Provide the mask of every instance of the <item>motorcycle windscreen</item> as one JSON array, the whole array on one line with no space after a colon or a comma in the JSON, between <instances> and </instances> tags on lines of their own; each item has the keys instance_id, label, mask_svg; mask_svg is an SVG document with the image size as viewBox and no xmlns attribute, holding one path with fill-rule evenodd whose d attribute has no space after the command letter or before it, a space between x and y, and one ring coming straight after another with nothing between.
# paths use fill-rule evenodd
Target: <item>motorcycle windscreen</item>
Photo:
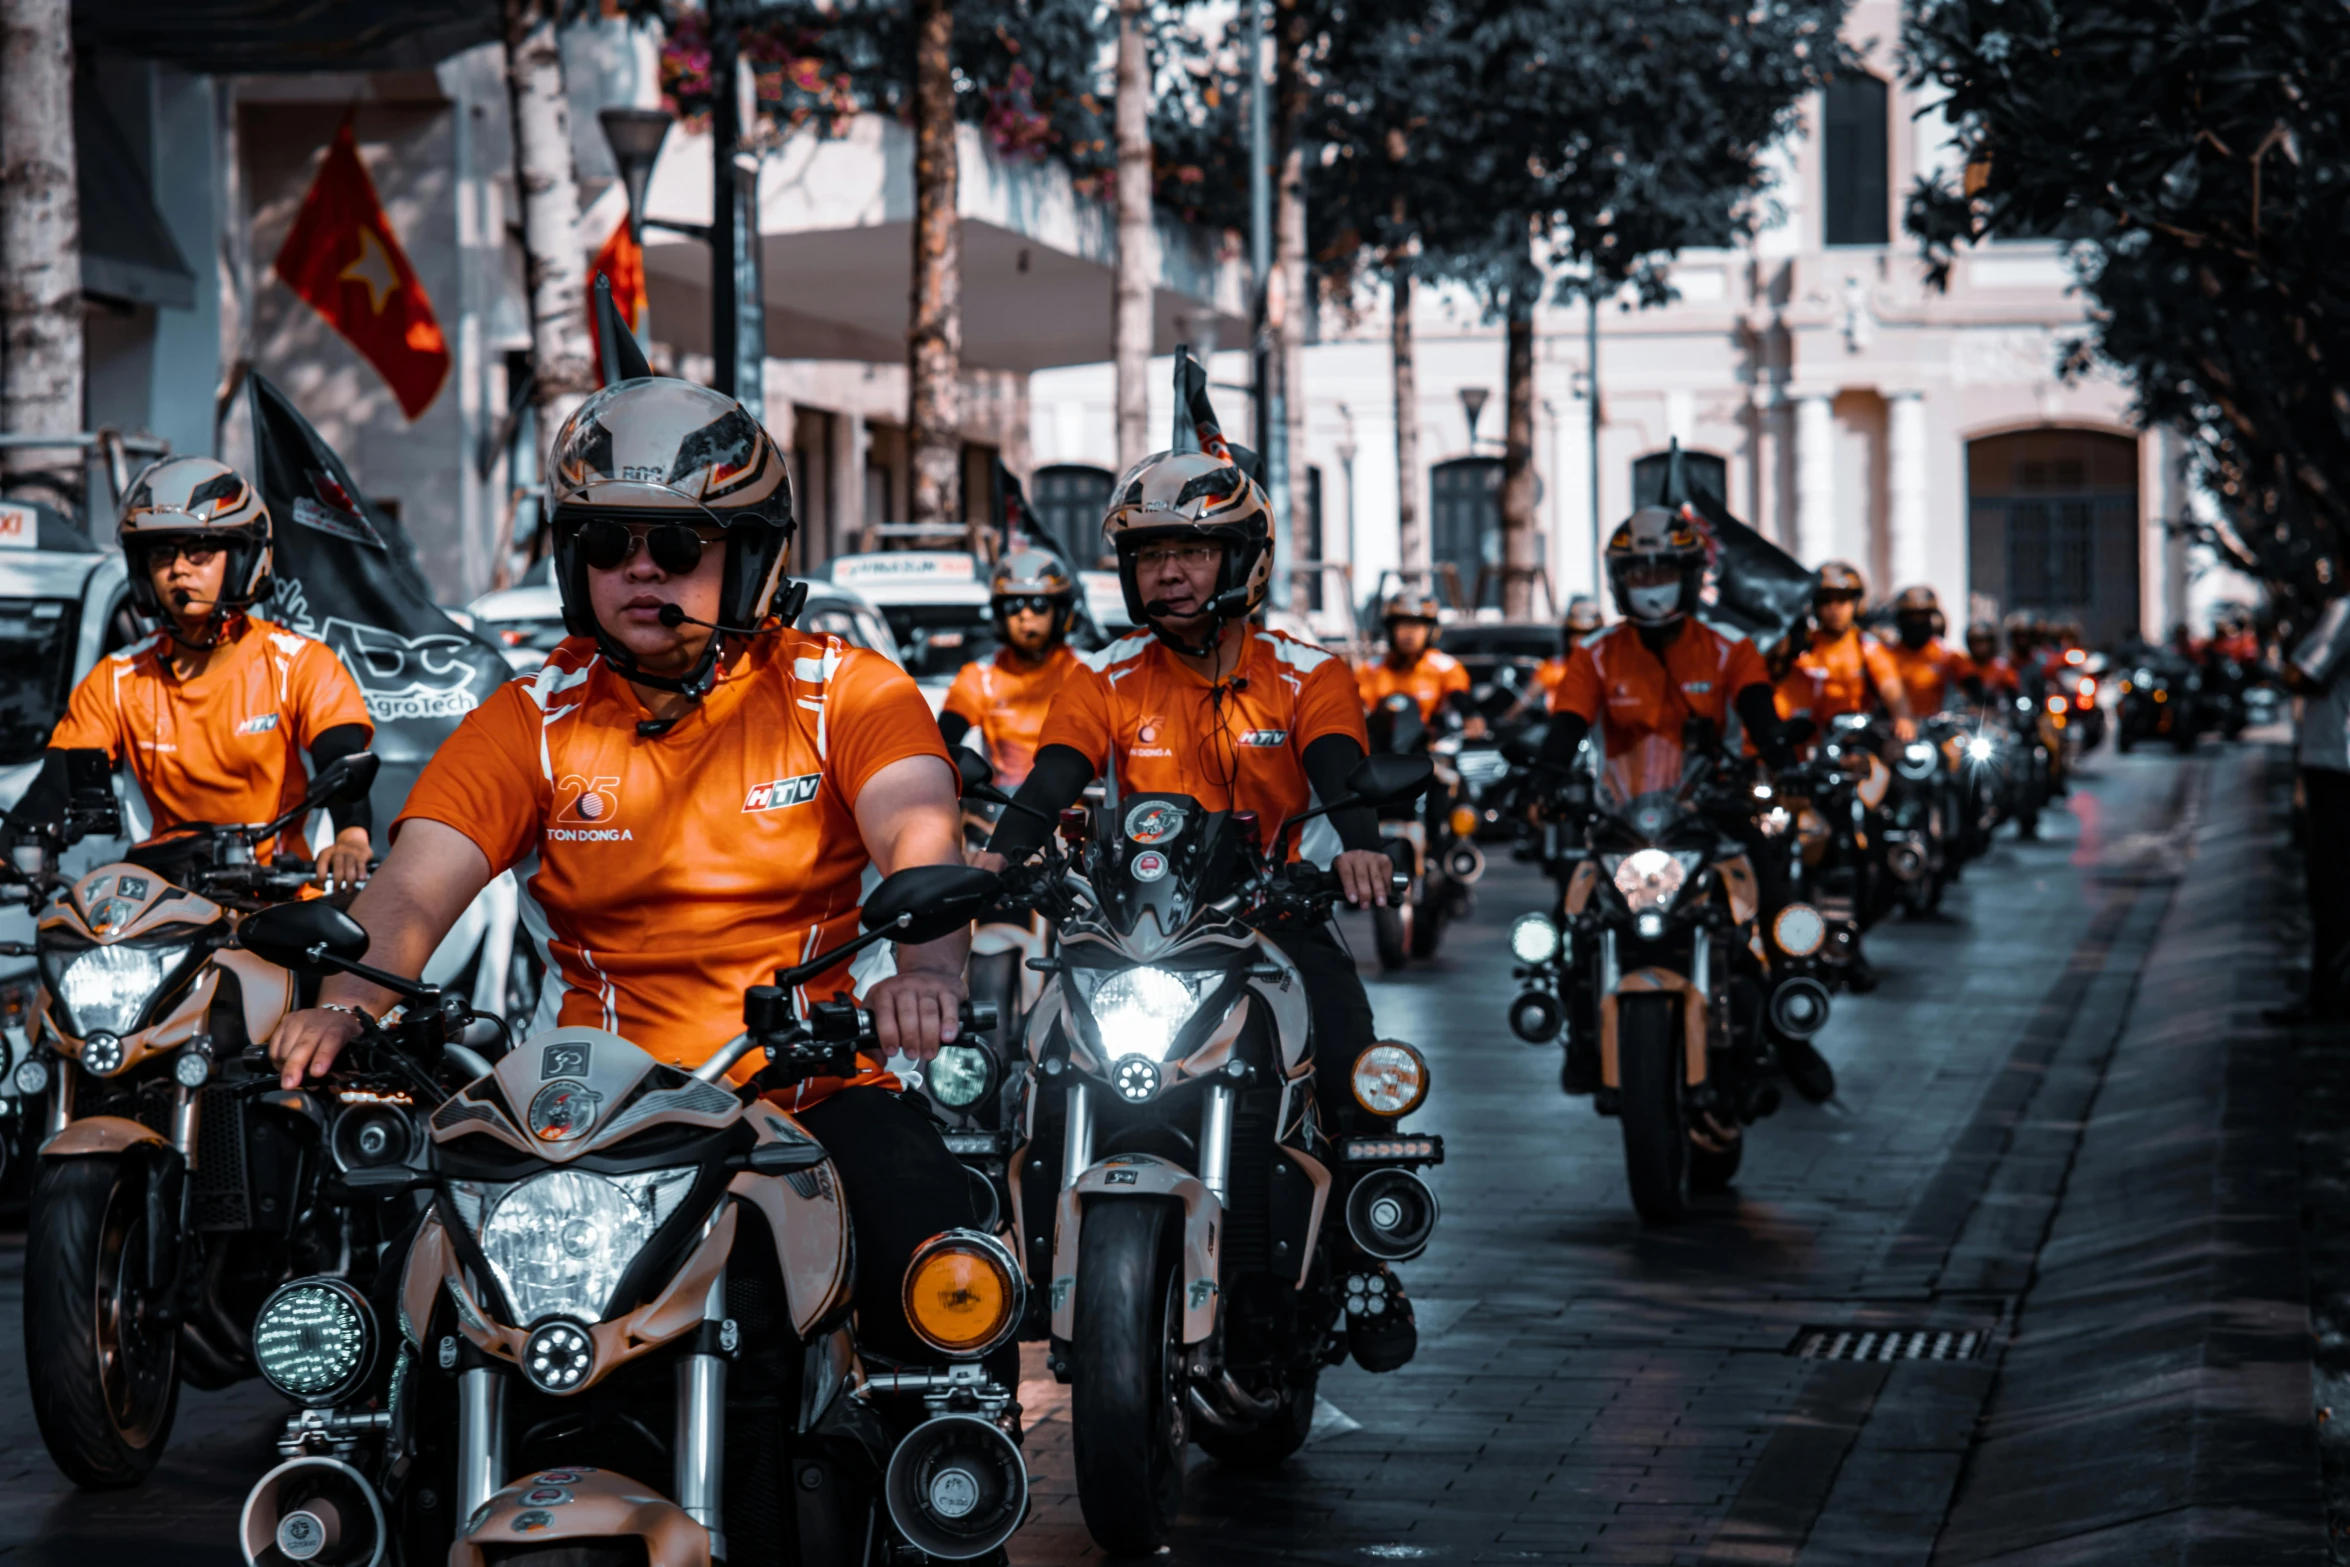
<instances>
[{"instance_id":1,"label":"motorcycle windscreen","mask_svg":"<svg viewBox=\"0 0 2350 1567\"><path fill-rule=\"evenodd\" d=\"M1154 916L1159 936L1171 935L1187 923L1199 902L1219 896L1231 878L1236 840L1226 813L1205 811L1192 797L1170 794L1129 795L1120 805L1118 820L1109 824L1098 888L1104 911L1119 934L1131 936L1145 912Z\"/></svg>"},{"instance_id":2,"label":"motorcycle windscreen","mask_svg":"<svg viewBox=\"0 0 2350 1567\"><path fill-rule=\"evenodd\" d=\"M1685 778L1686 752L1677 739L1653 733L1625 746L1610 745L1601 772L1602 801L1620 810L1648 793L1677 793Z\"/></svg>"}]
</instances>

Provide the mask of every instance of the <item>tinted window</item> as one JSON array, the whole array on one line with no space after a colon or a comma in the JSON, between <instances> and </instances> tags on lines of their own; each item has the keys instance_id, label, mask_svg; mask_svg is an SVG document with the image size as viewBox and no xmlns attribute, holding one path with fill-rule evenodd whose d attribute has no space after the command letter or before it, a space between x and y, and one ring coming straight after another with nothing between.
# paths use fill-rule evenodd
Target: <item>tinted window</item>
<instances>
[{"instance_id":1,"label":"tinted window","mask_svg":"<svg viewBox=\"0 0 2350 1567\"><path fill-rule=\"evenodd\" d=\"M47 599L0 599L0 766L13 766L37 759L63 712L72 687L79 609L72 601Z\"/></svg>"}]
</instances>

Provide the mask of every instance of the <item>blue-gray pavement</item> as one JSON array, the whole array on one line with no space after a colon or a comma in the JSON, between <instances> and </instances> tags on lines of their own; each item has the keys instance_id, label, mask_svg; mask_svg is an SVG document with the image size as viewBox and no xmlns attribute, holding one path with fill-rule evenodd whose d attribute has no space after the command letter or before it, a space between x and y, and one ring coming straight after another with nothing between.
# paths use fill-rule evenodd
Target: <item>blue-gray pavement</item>
<instances>
[{"instance_id":1,"label":"blue-gray pavement","mask_svg":"<svg viewBox=\"0 0 2350 1567\"><path fill-rule=\"evenodd\" d=\"M1383 1032L1423 1046L1435 1089L1414 1124L1447 1136L1439 1239L1406 1273L1423 1327L1419 1359L1388 1377L1334 1370L1306 1451L1264 1475L1197 1460L1172 1562L1591 1561L1637 1563L2318 1562L2323 1544L2283 1044L2246 1024L2274 991L2277 957L2257 902L2286 894L2245 880L2281 827L2261 752L2205 748L2196 758L2100 756L2041 844L2002 843L1949 893L1941 919L1884 926L1869 941L1884 983L1870 998L1844 998L1820 1044L1840 1074L1835 1102L1789 1106L1754 1129L1737 1187L1673 1230L1645 1229L1630 1212L1616 1125L1557 1092L1557 1050L1525 1048L1506 1032L1508 920L1543 900L1539 878L1500 859L1438 960L1370 985ZM275 1403L255 1387L185 1396L173 1453L139 1492L83 1497L59 1480L33 1434L19 1353L20 1243L0 1252L0 1562L230 1564L242 1492L269 1463ZM1037 1509L1012 1551L1023 1565L1095 1560L1069 1477L1065 1397L1032 1361L1024 1387ZM1987 1348L1971 1361L1854 1365L1786 1353L1807 1325L1975 1329Z\"/></svg>"}]
</instances>

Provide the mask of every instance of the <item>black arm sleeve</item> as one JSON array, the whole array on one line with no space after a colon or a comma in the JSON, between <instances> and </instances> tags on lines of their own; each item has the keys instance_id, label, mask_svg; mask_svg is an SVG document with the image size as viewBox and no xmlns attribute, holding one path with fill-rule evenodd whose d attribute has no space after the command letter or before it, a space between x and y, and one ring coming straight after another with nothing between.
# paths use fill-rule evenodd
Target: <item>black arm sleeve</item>
<instances>
[{"instance_id":1,"label":"black arm sleeve","mask_svg":"<svg viewBox=\"0 0 2350 1567\"><path fill-rule=\"evenodd\" d=\"M372 734L366 725L344 724L327 729L318 735L308 749L314 771L324 768L340 758L369 749ZM372 830L372 806L364 796L354 802L331 805L330 813L338 829L360 828Z\"/></svg>"},{"instance_id":2,"label":"black arm sleeve","mask_svg":"<svg viewBox=\"0 0 2350 1567\"><path fill-rule=\"evenodd\" d=\"M1733 705L1744 727L1760 749L1774 742L1781 731L1781 721L1777 713L1773 692L1769 686L1756 682L1735 693Z\"/></svg>"},{"instance_id":3,"label":"black arm sleeve","mask_svg":"<svg viewBox=\"0 0 2350 1567\"><path fill-rule=\"evenodd\" d=\"M972 727L970 721L961 714L950 711L941 711L938 721L943 738L950 750L961 742Z\"/></svg>"},{"instance_id":4,"label":"black arm sleeve","mask_svg":"<svg viewBox=\"0 0 2350 1567\"><path fill-rule=\"evenodd\" d=\"M1029 775L1013 798L1027 810L1006 809L997 824L987 848L1016 864L1023 861L1046 841L1061 810L1074 803L1095 775L1093 763L1072 747L1055 744L1040 748Z\"/></svg>"},{"instance_id":5,"label":"black arm sleeve","mask_svg":"<svg viewBox=\"0 0 2350 1567\"><path fill-rule=\"evenodd\" d=\"M1324 802L1342 799L1348 795L1347 779L1364 758L1364 748L1350 734L1326 734L1307 744L1301 760L1314 793ZM1369 805L1357 805L1330 812L1330 818L1346 851L1379 849L1377 810Z\"/></svg>"},{"instance_id":6,"label":"black arm sleeve","mask_svg":"<svg viewBox=\"0 0 2350 1567\"><path fill-rule=\"evenodd\" d=\"M1590 723L1579 714L1568 711L1550 713L1538 765L1562 772L1571 769L1577 750L1590 731Z\"/></svg>"}]
</instances>

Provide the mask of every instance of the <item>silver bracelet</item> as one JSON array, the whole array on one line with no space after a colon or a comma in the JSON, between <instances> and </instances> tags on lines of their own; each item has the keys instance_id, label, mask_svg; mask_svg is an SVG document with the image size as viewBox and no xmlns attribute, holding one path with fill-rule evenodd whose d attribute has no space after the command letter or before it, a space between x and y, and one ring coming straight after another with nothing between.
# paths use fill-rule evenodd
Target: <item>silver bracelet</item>
<instances>
[{"instance_id":1,"label":"silver bracelet","mask_svg":"<svg viewBox=\"0 0 2350 1567\"><path fill-rule=\"evenodd\" d=\"M323 1002L318 1004L318 1009L344 1013L360 1020L363 1026L380 1026L380 1020L358 1008L344 1004Z\"/></svg>"}]
</instances>

